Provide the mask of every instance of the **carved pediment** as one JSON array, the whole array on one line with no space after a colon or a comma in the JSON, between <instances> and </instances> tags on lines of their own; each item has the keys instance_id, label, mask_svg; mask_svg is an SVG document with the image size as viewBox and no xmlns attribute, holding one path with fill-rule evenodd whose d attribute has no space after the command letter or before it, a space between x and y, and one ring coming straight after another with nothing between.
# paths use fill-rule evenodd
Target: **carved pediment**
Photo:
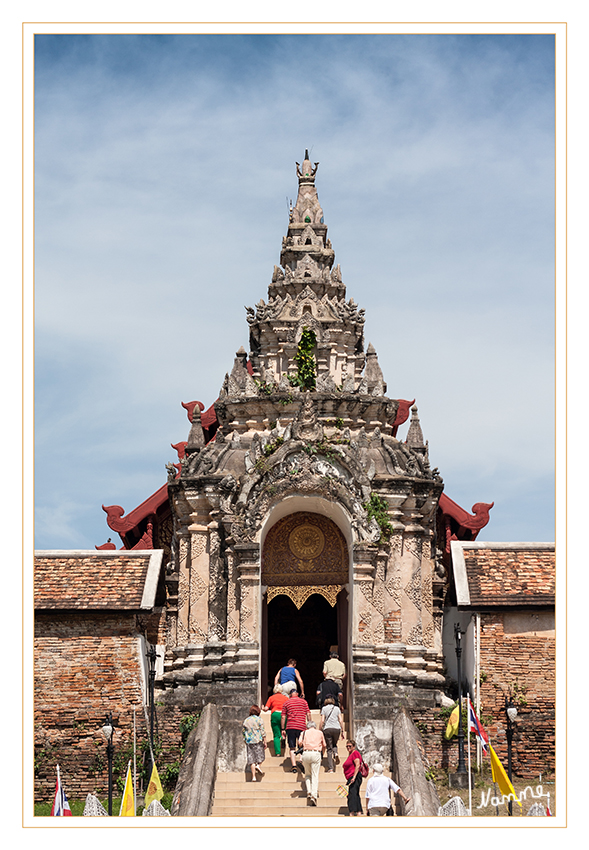
<instances>
[{"instance_id":1,"label":"carved pediment","mask_svg":"<svg viewBox=\"0 0 589 850\"><path fill-rule=\"evenodd\" d=\"M317 262L308 254L301 258L298 262L295 270L294 277L298 279L308 277L315 278L319 276L320 272L320 268Z\"/></svg>"}]
</instances>

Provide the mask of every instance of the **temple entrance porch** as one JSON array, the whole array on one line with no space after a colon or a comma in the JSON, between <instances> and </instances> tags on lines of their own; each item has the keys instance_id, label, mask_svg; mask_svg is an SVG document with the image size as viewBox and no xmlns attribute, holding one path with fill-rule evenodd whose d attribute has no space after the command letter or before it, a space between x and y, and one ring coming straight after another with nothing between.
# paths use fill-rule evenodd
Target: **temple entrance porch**
<instances>
[{"instance_id":1,"label":"temple entrance porch","mask_svg":"<svg viewBox=\"0 0 589 850\"><path fill-rule=\"evenodd\" d=\"M340 657L349 672L349 580L350 562L348 545L340 527L331 519L319 513L308 511L297 511L280 518L266 534L262 549L261 580L262 587L261 626L260 689L262 703L272 691L276 673L294 657L305 687L305 695L311 707L316 707L316 689L323 679L322 669L332 647L336 647Z\"/></svg>"}]
</instances>

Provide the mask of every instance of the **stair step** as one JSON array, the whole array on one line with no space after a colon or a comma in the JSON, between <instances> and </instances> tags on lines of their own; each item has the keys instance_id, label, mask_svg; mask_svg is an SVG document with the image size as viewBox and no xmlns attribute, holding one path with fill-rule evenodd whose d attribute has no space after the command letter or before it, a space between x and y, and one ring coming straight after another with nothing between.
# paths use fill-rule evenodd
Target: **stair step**
<instances>
[{"instance_id":1,"label":"stair step","mask_svg":"<svg viewBox=\"0 0 589 850\"><path fill-rule=\"evenodd\" d=\"M255 785L259 783L265 784L278 782L293 785L304 780L304 773L299 771L295 774L290 771L275 771L267 769L262 764L262 776L257 775L258 777L255 783L252 780L250 770L246 773L224 774L217 774L216 787L220 787L223 785L231 786L249 784ZM344 776L343 771L327 774L322 770L320 774L319 781L328 785L332 784L336 785L344 781Z\"/></svg>"},{"instance_id":2,"label":"stair step","mask_svg":"<svg viewBox=\"0 0 589 850\"><path fill-rule=\"evenodd\" d=\"M254 811L248 812L247 817L262 817L266 818L273 817L297 818L304 817L333 817L348 816L348 811L346 806L340 808L330 807L325 808L308 806L303 808L299 808L296 812L283 812L279 811L277 806L273 806L259 811ZM236 814L235 810L231 807L227 807L226 809L212 812L211 817L239 817L247 815Z\"/></svg>"},{"instance_id":3,"label":"stair step","mask_svg":"<svg viewBox=\"0 0 589 850\"><path fill-rule=\"evenodd\" d=\"M276 786L268 785L263 788L261 784L256 783L255 791L245 788L236 794L235 790L223 789L217 789L215 792L215 800L224 800L241 799L248 803L253 800L273 798L273 800L280 799L301 798L306 796L306 789L298 785L294 787L284 786ZM336 787L326 787L319 785L319 796L332 799L341 799L337 793Z\"/></svg>"}]
</instances>

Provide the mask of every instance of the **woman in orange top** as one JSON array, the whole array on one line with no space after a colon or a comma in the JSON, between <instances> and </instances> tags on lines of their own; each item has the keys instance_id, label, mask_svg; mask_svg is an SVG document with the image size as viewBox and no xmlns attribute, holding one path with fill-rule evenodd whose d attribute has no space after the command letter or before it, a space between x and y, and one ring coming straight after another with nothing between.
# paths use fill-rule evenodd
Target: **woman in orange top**
<instances>
[{"instance_id":1,"label":"woman in orange top","mask_svg":"<svg viewBox=\"0 0 589 850\"><path fill-rule=\"evenodd\" d=\"M273 735L274 751L275 756L281 756L281 744L282 740L281 729L281 717L282 707L288 698L283 692L281 685L275 685L273 694L269 698L263 708L264 711L272 711L270 720Z\"/></svg>"}]
</instances>

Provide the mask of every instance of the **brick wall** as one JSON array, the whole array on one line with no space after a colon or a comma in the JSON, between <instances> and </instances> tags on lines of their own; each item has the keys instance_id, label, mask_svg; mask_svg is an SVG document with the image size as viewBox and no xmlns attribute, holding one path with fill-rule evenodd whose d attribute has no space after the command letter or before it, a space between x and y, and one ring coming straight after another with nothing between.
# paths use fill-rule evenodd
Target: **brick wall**
<instances>
[{"instance_id":1,"label":"brick wall","mask_svg":"<svg viewBox=\"0 0 589 850\"><path fill-rule=\"evenodd\" d=\"M511 689L519 713L515 723L512 750L512 770L514 776L533 779L555 770L555 643L552 615L545 612L498 613L481 614L481 708L480 719L489 735L493 747L507 770L507 753L505 699ZM448 742L442 738L448 721L438 709L427 711L413 711L412 716L423 736L430 764L454 772L458 762L457 737ZM474 764L476 751L473 743L471 755ZM489 769L489 759L485 756L485 766Z\"/></svg>"},{"instance_id":2,"label":"brick wall","mask_svg":"<svg viewBox=\"0 0 589 850\"><path fill-rule=\"evenodd\" d=\"M89 792L105 798L108 789L106 743L100 730L110 710L117 723L114 741L115 753L114 778L123 778L132 752L135 710L138 767L141 763L142 744L147 740L147 728L142 699L143 689L140 665L138 634L146 626L132 613L47 612L37 614L35 626L35 700L34 712L35 762L35 797L37 802L52 800L55 783L55 765L59 763L68 796L72 799L84 799ZM163 774L166 766L180 760L180 720L192 710L158 706L156 731L162 751L157 756L158 771ZM161 632L162 616L151 615L148 626L153 640Z\"/></svg>"},{"instance_id":3,"label":"brick wall","mask_svg":"<svg viewBox=\"0 0 589 850\"><path fill-rule=\"evenodd\" d=\"M392 643L400 642L402 633L401 622L401 610L389 612L384 618L384 636L385 642Z\"/></svg>"},{"instance_id":4,"label":"brick wall","mask_svg":"<svg viewBox=\"0 0 589 850\"><path fill-rule=\"evenodd\" d=\"M511 689L518 712L518 717L514 725L513 752L513 770L517 776L534 777L554 770L555 724L555 641L553 615L542 612L528 614L492 613L481 615L481 714L492 719L488 730L493 747L502 761L507 762L505 699Z\"/></svg>"}]
</instances>

